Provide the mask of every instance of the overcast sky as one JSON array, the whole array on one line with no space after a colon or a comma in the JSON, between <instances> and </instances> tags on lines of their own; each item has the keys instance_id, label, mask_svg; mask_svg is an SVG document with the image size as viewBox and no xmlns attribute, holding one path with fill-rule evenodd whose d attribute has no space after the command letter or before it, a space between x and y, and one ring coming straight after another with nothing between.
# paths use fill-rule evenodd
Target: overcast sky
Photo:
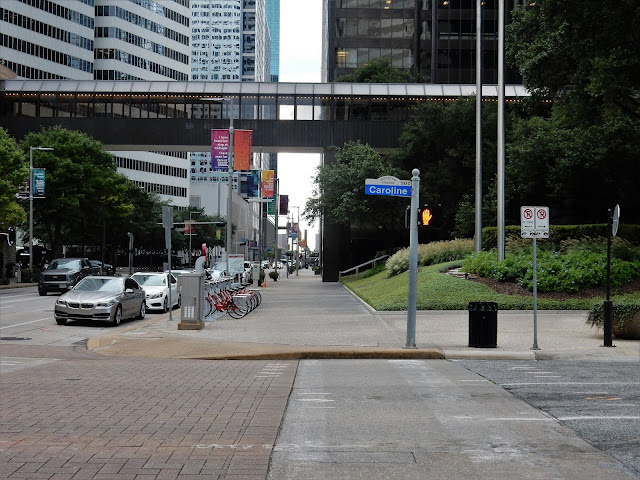
<instances>
[{"instance_id":1,"label":"overcast sky","mask_svg":"<svg viewBox=\"0 0 640 480\"><path fill-rule=\"evenodd\" d=\"M322 9L321 0L280 0L280 82L321 82L321 55L322 33L321 27ZM278 157L278 176L280 180L280 193L289 195L290 210L297 220L298 210L290 206L298 206L301 216L305 204L312 191L312 178L320 161L320 154L303 154L281 153ZM315 235L318 231L318 222L312 227L300 219L302 236L306 228L310 249L317 249L315 242ZM282 216L280 222L285 221Z\"/></svg>"}]
</instances>

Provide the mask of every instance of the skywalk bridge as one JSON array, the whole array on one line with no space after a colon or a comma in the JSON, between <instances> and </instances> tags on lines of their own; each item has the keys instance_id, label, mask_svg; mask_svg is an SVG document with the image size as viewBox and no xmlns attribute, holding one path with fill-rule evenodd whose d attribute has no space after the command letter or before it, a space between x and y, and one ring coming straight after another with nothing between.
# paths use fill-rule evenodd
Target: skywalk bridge
<instances>
[{"instance_id":1,"label":"skywalk bridge","mask_svg":"<svg viewBox=\"0 0 640 480\"><path fill-rule=\"evenodd\" d=\"M413 105L427 101L450 102L462 97L475 95L476 85L388 84L333 83L329 84L287 83L123 81L27 80L5 80L0 83L0 125L18 140L30 131L39 131L42 127L58 125L64 128L81 131L102 142L107 150L176 151L210 151L210 129L228 127L232 111L235 128L253 130L253 149L268 152L323 152L327 147L358 139L381 151L397 148L401 130ZM515 101L529 94L522 85L510 85L505 88L506 102ZM498 91L496 85L487 85L482 88L484 101L496 101Z\"/></svg>"},{"instance_id":2,"label":"skywalk bridge","mask_svg":"<svg viewBox=\"0 0 640 480\"><path fill-rule=\"evenodd\" d=\"M386 84L235 83L139 81L9 80L0 81L0 125L19 141L29 132L39 132L43 127L56 126L83 132L100 141L108 151L210 151L211 129L228 128L232 115L235 128L253 130L252 151L326 153L329 146L342 146L346 141L359 140L380 151L391 150L399 147L398 139L414 105L430 101L445 103L476 94L476 85ZM345 254L349 249L348 234L342 226L323 223L323 281L338 281L339 271L349 267ZM510 85L505 88L505 98L508 103L529 95L522 85ZM482 92L484 101L497 101L498 91L496 85L485 85Z\"/></svg>"}]
</instances>

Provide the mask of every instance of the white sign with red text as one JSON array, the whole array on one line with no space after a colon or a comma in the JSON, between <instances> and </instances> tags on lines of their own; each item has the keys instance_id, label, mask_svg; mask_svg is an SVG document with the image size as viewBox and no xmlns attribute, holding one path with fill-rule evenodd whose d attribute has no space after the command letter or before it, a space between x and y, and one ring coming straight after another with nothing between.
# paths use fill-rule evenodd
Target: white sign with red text
<instances>
[{"instance_id":1,"label":"white sign with red text","mask_svg":"<svg viewBox=\"0 0 640 480\"><path fill-rule=\"evenodd\" d=\"M549 238L549 207L529 206L521 206L521 234L522 238Z\"/></svg>"}]
</instances>

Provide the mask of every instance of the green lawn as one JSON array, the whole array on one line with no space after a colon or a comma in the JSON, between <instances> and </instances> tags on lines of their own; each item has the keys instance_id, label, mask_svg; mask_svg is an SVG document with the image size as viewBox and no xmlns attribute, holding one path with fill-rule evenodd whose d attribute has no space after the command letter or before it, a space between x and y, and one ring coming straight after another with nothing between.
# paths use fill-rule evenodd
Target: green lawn
<instances>
[{"instance_id":1,"label":"green lawn","mask_svg":"<svg viewBox=\"0 0 640 480\"><path fill-rule=\"evenodd\" d=\"M470 301L491 301L498 302L498 308L504 310L533 309L533 297L498 294L488 287L479 283L454 277L441 272L447 265L459 265L459 262L451 262L446 264L442 264L419 268L417 291L417 310L466 310ZM401 311L407 309L408 284L408 272L387 279L387 273L384 271L370 277L352 276L342 278L342 283L375 309L385 311ZM599 303L605 299L574 299L563 301L538 298L538 310L589 310L594 303ZM636 294L612 297L612 300L629 299L640 301L640 292Z\"/></svg>"}]
</instances>

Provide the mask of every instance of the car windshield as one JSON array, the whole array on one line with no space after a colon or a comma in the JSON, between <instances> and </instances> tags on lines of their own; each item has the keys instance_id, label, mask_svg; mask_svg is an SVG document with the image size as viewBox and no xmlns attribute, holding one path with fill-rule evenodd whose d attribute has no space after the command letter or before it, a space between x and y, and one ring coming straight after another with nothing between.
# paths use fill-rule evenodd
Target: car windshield
<instances>
[{"instance_id":1,"label":"car windshield","mask_svg":"<svg viewBox=\"0 0 640 480\"><path fill-rule=\"evenodd\" d=\"M105 278L87 277L81 281L75 286L74 290L79 291L89 291L112 292L122 292L122 280L114 278Z\"/></svg>"},{"instance_id":2,"label":"car windshield","mask_svg":"<svg viewBox=\"0 0 640 480\"><path fill-rule=\"evenodd\" d=\"M148 286L163 286L167 284L167 277L164 275L153 275L139 274L135 274L131 277L135 280L141 285Z\"/></svg>"},{"instance_id":3,"label":"car windshield","mask_svg":"<svg viewBox=\"0 0 640 480\"><path fill-rule=\"evenodd\" d=\"M52 261L49 265L47 269L49 270L62 269L80 269L80 263L78 260L68 259L57 259Z\"/></svg>"},{"instance_id":4,"label":"car windshield","mask_svg":"<svg viewBox=\"0 0 640 480\"><path fill-rule=\"evenodd\" d=\"M226 270L227 266L227 264L225 263L220 263L221 262L214 264L214 266L210 269L212 270L216 270L221 271Z\"/></svg>"}]
</instances>

